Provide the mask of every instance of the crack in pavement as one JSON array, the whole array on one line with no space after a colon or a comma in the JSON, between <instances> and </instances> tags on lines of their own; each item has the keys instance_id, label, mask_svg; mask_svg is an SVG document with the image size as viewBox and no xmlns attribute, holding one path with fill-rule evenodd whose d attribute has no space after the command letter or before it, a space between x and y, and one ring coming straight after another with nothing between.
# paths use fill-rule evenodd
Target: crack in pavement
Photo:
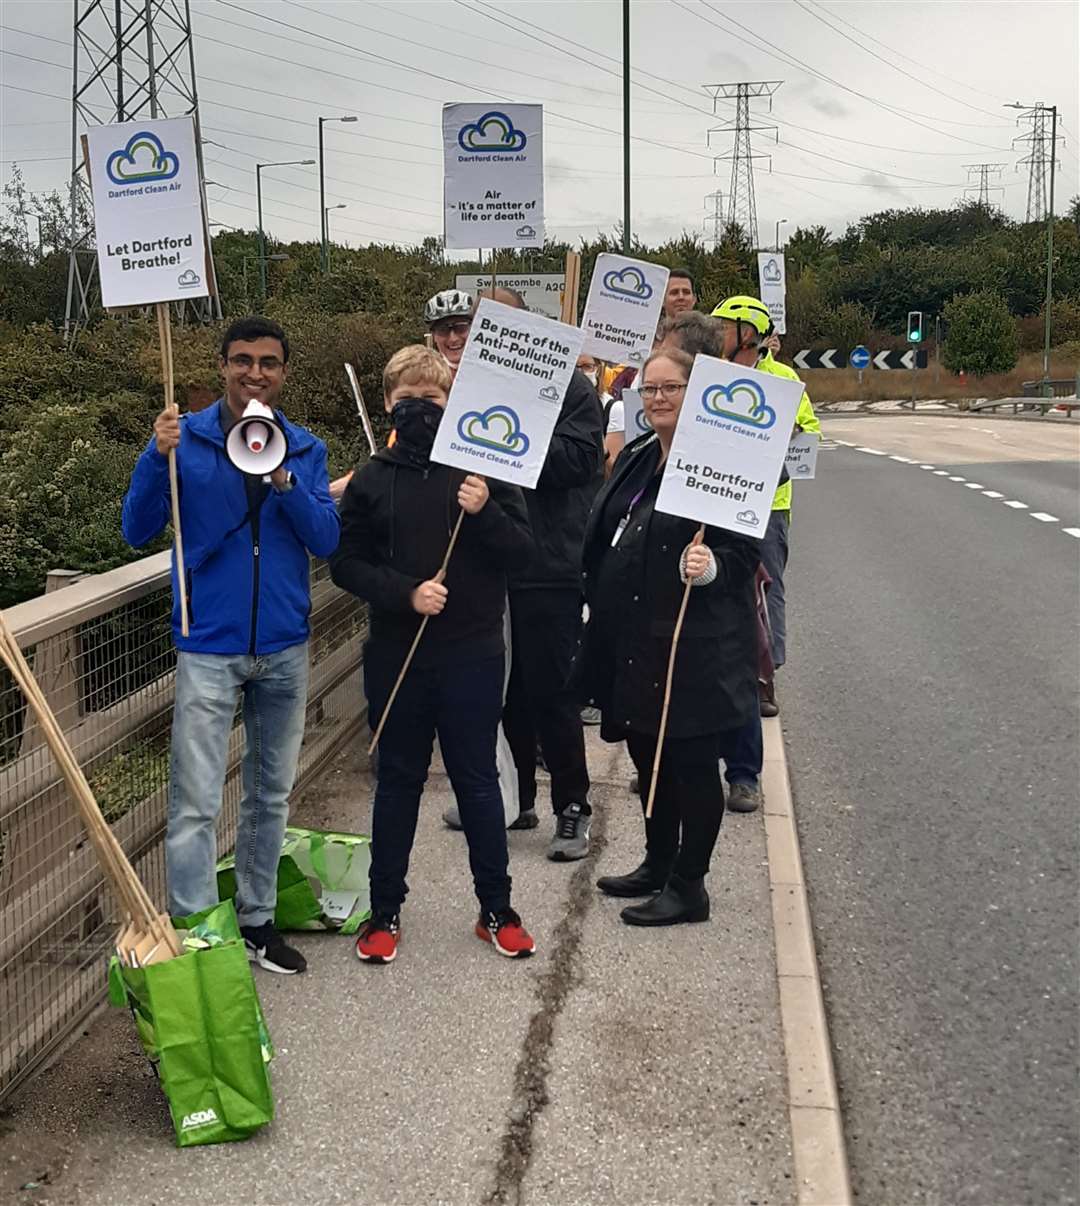
<instances>
[{"instance_id":1,"label":"crack in pavement","mask_svg":"<svg viewBox=\"0 0 1080 1206\"><path fill-rule=\"evenodd\" d=\"M555 1024L573 988L581 982L579 955L585 919L597 896L592 880L597 859L607 843L608 802L606 798L594 807L589 854L577 865L569 881L567 911L555 929L549 967L538 980L537 997L540 1006L531 1017L514 1073L512 1098L501 1140L493 1187L482 1200L482 1206L520 1206L522 1185L533 1156L533 1133L536 1120L549 1103L547 1083L551 1068L551 1055L555 1040Z\"/></svg>"}]
</instances>

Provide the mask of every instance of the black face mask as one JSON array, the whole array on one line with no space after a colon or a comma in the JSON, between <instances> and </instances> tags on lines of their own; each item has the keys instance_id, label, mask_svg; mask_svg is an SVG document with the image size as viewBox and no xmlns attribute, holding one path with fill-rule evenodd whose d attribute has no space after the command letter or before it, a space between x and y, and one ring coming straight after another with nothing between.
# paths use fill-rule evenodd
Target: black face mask
<instances>
[{"instance_id":1,"label":"black face mask","mask_svg":"<svg viewBox=\"0 0 1080 1206\"><path fill-rule=\"evenodd\" d=\"M428 399L416 397L407 397L395 403L391 412L391 421L403 451L427 457L430 453L443 413L443 408Z\"/></svg>"}]
</instances>

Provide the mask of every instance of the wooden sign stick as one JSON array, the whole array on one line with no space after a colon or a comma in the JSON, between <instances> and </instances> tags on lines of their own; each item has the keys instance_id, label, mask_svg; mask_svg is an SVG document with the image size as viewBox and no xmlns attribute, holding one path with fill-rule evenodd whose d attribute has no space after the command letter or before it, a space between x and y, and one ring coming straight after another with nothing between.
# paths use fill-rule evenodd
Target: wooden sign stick
<instances>
[{"instance_id":1,"label":"wooden sign stick","mask_svg":"<svg viewBox=\"0 0 1080 1206\"><path fill-rule=\"evenodd\" d=\"M564 285L560 317L561 321L574 326L578 326L577 307L580 279L580 254L569 250L565 256Z\"/></svg>"},{"instance_id":2,"label":"wooden sign stick","mask_svg":"<svg viewBox=\"0 0 1080 1206\"><path fill-rule=\"evenodd\" d=\"M355 370L352 364L346 362L345 369L354 397L358 412L369 448L370 457L374 457L377 450L374 434Z\"/></svg>"},{"instance_id":3,"label":"wooden sign stick","mask_svg":"<svg viewBox=\"0 0 1080 1206\"><path fill-rule=\"evenodd\" d=\"M0 660L6 665L38 720L42 732L69 787L102 869L124 911L138 929L151 935L173 955L181 953L179 941L167 917L160 916L103 814L61 728L13 635L0 613Z\"/></svg>"},{"instance_id":4,"label":"wooden sign stick","mask_svg":"<svg viewBox=\"0 0 1080 1206\"><path fill-rule=\"evenodd\" d=\"M369 755L375 751L392 707L431 616L424 615L387 702L383 709L379 722L369 747ZM459 534L465 513L462 508L453 529L441 566L432 580L441 584L445 578L448 564Z\"/></svg>"},{"instance_id":5,"label":"wooden sign stick","mask_svg":"<svg viewBox=\"0 0 1080 1206\"><path fill-rule=\"evenodd\" d=\"M662 709L653 764L651 780L645 814L646 818L651 820L660 767L663 743L666 732L676 654L690 594L693 584L691 580L687 580L677 618L670 651ZM690 545L700 545L704 538L705 525L701 524L693 538Z\"/></svg>"},{"instance_id":6,"label":"wooden sign stick","mask_svg":"<svg viewBox=\"0 0 1080 1206\"><path fill-rule=\"evenodd\" d=\"M184 637L189 636L189 618L182 534L180 520L178 482L175 449L169 449L168 462L178 590L180 606L181 632ZM159 302L155 305L158 327L166 410L173 414L179 414L175 400L174 373L171 333L171 317L168 303Z\"/></svg>"}]
</instances>

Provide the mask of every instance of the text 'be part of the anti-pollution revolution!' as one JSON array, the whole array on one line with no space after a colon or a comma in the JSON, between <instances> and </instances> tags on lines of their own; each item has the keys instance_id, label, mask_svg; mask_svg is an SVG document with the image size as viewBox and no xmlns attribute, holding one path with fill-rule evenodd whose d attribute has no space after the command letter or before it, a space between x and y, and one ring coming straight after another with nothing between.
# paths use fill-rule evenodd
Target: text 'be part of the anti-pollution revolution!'
<instances>
[{"instance_id":1,"label":"text 'be part of the anti-pollution revolution!'","mask_svg":"<svg viewBox=\"0 0 1080 1206\"><path fill-rule=\"evenodd\" d=\"M478 346L477 358L481 361L547 380L553 380L557 371L565 371L570 357L570 348L547 336L531 336L528 332L501 327L487 318L481 318L479 329L471 341Z\"/></svg>"}]
</instances>

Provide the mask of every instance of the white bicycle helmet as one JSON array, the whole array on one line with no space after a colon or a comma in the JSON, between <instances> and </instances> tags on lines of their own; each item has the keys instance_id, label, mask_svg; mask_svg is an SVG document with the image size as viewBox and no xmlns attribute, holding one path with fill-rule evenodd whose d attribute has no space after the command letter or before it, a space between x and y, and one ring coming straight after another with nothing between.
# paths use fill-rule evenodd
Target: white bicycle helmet
<instances>
[{"instance_id":1,"label":"white bicycle helmet","mask_svg":"<svg viewBox=\"0 0 1080 1206\"><path fill-rule=\"evenodd\" d=\"M429 326L443 319L458 317L471 317L473 310L473 298L469 293L456 289L449 289L437 293L425 303L423 315L424 320Z\"/></svg>"}]
</instances>

